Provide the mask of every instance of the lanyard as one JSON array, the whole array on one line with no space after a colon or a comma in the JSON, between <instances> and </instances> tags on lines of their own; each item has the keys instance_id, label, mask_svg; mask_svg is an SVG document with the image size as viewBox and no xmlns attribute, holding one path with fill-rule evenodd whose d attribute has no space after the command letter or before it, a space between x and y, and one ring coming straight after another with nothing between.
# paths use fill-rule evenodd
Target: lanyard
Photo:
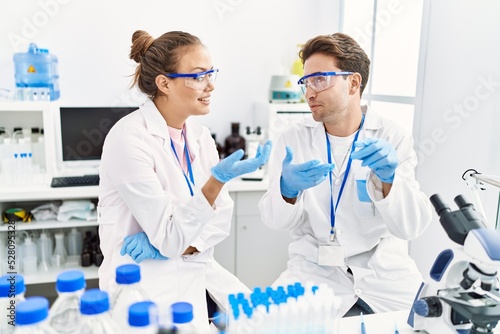
<instances>
[{"instance_id":1,"label":"lanyard","mask_svg":"<svg viewBox=\"0 0 500 334\"><path fill-rule=\"evenodd\" d=\"M333 195L332 191L333 183L332 177L333 171L330 171L329 176L331 197L330 195L330 211L331 223L330 240L333 241L335 240L335 217L336 211L342 195L350 169L352 161L350 154L348 161L341 186L339 192L335 206L334 207L333 200ZM328 163L332 164L331 147L327 132L325 133L326 137L327 152L328 158ZM362 114L362 118L360 126L353 140L351 148L351 152L354 151L354 146L364 122L364 116L366 115Z\"/></svg>"},{"instance_id":2,"label":"lanyard","mask_svg":"<svg viewBox=\"0 0 500 334\"><path fill-rule=\"evenodd\" d=\"M182 168L182 165L180 160L176 152L174 144L171 138L170 143L171 141L171 147L178 162L185 179L190 191L191 196L195 195L194 194L191 184L191 182L194 186L194 178L190 160L189 152L185 138L184 132L183 130L182 135L184 139L184 152L186 159L188 169L189 179L188 178L186 174Z\"/></svg>"}]
</instances>

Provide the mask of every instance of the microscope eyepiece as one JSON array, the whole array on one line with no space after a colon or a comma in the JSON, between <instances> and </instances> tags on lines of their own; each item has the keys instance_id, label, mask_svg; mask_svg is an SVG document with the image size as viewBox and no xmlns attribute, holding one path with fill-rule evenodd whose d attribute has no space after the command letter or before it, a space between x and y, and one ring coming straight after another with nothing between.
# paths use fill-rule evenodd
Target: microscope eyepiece
<instances>
[{"instance_id":1,"label":"microscope eyepiece","mask_svg":"<svg viewBox=\"0 0 500 334\"><path fill-rule=\"evenodd\" d=\"M438 194L435 194L430 197L430 200L435 209L435 210L439 217L442 213L446 212L450 212L451 210L448 205L444 203L444 202Z\"/></svg>"},{"instance_id":2,"label":"microscope eyepiece","mask_svg":"<svg viewBox=\"0 0 500 334\"><path fill-rule=\"evenodd\" d=\"M459 195L454 198L454 201L460 209L473 206L473 204L467 201L463 195Z\"/></svg>"}]
</instances>

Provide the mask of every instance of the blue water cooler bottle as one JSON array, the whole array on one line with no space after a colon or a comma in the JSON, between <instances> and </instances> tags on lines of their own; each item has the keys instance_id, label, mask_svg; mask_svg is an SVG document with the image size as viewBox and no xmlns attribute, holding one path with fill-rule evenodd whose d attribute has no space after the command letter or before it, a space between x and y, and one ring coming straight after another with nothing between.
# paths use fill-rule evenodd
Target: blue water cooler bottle
<instances>
[{"instance_id":1,"label":"blue water cooler bottle","mask_svg":"<svg viewBox=\"0 0 500 334\"><path fill-rule=\"evenodd\" d=\"M58 60L56 56L49 54L48 49L40 49L34 43L30 43L27 53L14 53L16 87L26 92L30 92L28 97L24 96L24 100L45 100L40 96L48 89L50 96L50 100L56 100L60 97L59 84L59 78L57 68ZM37 98L33 98L32 94L38 94Z\"/></svg>"}]
</instances>

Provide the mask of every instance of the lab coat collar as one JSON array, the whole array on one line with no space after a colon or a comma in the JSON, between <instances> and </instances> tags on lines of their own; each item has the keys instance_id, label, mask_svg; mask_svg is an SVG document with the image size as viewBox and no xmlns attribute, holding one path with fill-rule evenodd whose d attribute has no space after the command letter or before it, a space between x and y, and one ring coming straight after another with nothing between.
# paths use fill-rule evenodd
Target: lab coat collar
<instances>
[{"instance_id":1,"label":"lab coat collar","mask_svg":"<svg viewBox=\"0 0 500 334\"><path fill-rule=\"evenodd\" d=\"M157 108L153 101L149 100L142 105L140 109L145 121L147 130L150 134L158 136L164 140L164 149L170 152L170 140L167 123ZM200 144L199 145L199 140L202 134L203 130L202 126L188 118L185 123L187 142L189 146L190 153L193 159L195 158L195 152L198 152Z\"/></svg>"}]
</instances>

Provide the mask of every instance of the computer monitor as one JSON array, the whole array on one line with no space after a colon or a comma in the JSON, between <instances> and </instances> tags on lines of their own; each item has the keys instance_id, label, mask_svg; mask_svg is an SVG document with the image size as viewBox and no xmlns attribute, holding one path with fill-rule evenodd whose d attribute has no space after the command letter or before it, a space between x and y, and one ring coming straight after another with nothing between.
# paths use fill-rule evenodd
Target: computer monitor
<instances>
[{"instance_id":1,"label":"computer monitor","mask_svg":"<svg viewBox=\"0 0 500 334\"><path fill-rule=\"evenodd\" d=\"M57 170L64 173L71 174L72 171L83 171L89 173L97 173L101 157L104 140L112 126L120 119L124 116L138 109L138 107L60 107L55 121Z\"/></svg>"}]
</instances>

